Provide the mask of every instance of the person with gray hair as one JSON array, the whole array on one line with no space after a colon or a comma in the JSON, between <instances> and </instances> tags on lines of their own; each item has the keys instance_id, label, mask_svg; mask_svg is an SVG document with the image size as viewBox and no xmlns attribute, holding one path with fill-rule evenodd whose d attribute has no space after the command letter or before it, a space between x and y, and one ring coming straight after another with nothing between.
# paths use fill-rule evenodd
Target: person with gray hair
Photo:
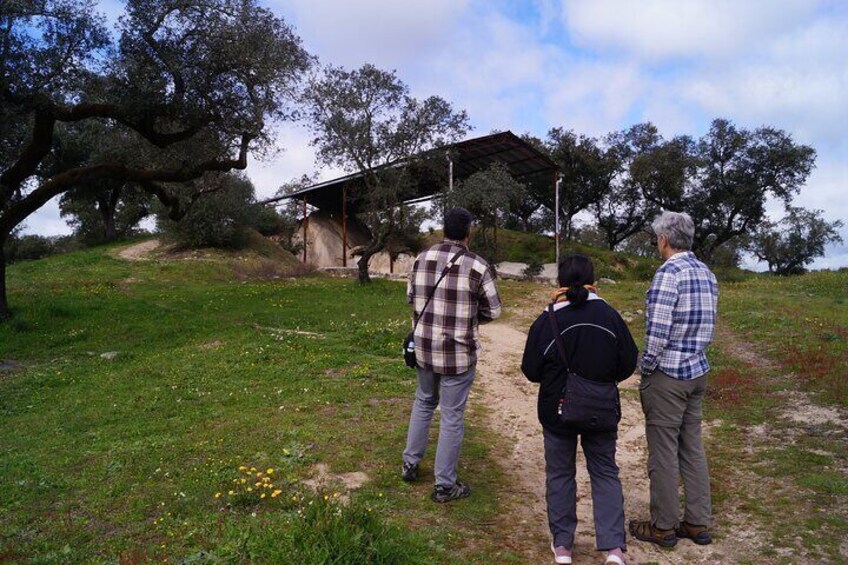
<instances>
[{"instance_id":1,"label":"person with gray hair","mask_svg":"<svg viewBox=\"0 0 848 565\"><path fill-rule=\"evenodd\" d=\"M653 222L654 243L665 263L657 270L647 294L645 347L641 362L640 398L645 415L650 487L650 520L630 522L629 529L634 538L672 548L680 538L688 538L701 546L711 543L711 498L708 467L701 436L702 402L706 390L709 367L705 352L714 335L718 294L718 286L714 273L691 252L694 235L694 224L689 214L666 211ZM684 489L684 512L682 522L679 518L678 481L682 477Z\"/></svg>"}]
</instances>

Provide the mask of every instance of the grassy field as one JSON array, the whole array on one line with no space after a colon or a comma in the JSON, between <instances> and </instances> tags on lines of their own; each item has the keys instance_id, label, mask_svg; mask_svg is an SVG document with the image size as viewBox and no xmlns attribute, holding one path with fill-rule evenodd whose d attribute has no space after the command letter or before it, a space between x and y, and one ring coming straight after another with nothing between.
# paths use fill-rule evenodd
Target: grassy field
<instances>
[{"instance_id":1,"label":"grassy field","mask_svg":"<svg viewBox=\"0 0 848 565\"><path fill-rule=\"evenodd\" d=\"M401 283L380 281L364 287L351 281L318 278L265 281L244 281L231 261L174 260L131 263L113 258L107 248L15 265L9 275L15 318L0 327L0 358L18 362L20 369L0 374L0 492L0 559L40 562L101 562L158 560L212 562L288 555L295 562L322 562L322 556L337 555L336 563L444 562L447 555L496 554L475 541L485 536L485 526L498 512L490 438L475 425L469 429L463 476L474 476L475 503L445 507L429 503L430 482L409 486L397 480L413 386L413 373L400 363L398 351L408 317ZM300 482L313 474L315 463L326 463L334 474L364 470L370 480L355 492L350 506L339 505L340 485L329 484L317 495ZM118 352L111 361L101 355Z\"/></svg>"},{"instance_id":2,"label":"grassy field","mask_svg":"<svg viewBox=\"0 0 848 565\"><path fill-rule=\"evenodd\" d=\"M519 553L491 541L504 534L499 493L510 484L494 463L503 440L487 431L472 409L460 471L475 487L474 504L436 505L429 502L430 480L407 486L396 477L415 380L398 355L408 313L401 283L380 280L369 286L323 277L260 280L274 271L262 263L226 256L131 262L116 259L110 247L12 266L9 281L15 318L0 326L0 359L15 360L17 368L0 372L0 493L0 562L163 562L206 563L285 560L306 563L386 563L523 562ZM791 424L784 417L797 393L824 408L846 406L846 325L848 318L848 275L845 271L785 279L754 277L721 286L721 325L729 331L715 343L707 417L714 422L709 441L717 518L726 519L738 507L766 524L776 551L837 563L842 556L848 496L846 436L831 424ZM600 290L619 310L633 312L632 333L641 337L645 281L625 280ZM330 474L365 472L368 480L342 505L345 488L331 481L316 493L302 483L316 474L316 464L328 465ZM533 283L505 282L500 285L507 306L520 305ZM737 350L740 343L769 362L740 362ZM432 449L422 471L432 472Z\"/></svg>"}]
</instances>

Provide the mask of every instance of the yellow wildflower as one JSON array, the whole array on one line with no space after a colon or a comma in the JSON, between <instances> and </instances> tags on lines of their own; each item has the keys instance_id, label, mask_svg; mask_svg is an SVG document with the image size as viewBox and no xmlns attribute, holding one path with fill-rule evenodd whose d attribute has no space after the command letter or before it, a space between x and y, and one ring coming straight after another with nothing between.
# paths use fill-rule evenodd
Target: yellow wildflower
<instances>
[{"instance_id":1,"label":"yellow wildflower","mask_svg":"<svg viewBox=\"0 0 848 565\"><path fill-rule=\"evenodd\" d=\"M282 492L282 490L278 489L274 491L273 491L271 495L273 499L280 495Z\"/></svg>"},{"instance_id":2,"label":"yellow wildflower","mask_svg":"<svg viewBox=\"0 0 848 565\"><path fill-rule=\"evenodd\" d=\"M274 473L274 469L272 468L268 468L266 472L269 475Z\"/></svg>"},{"instance_id":3,"label":"yellow wildflower","mask_svg":"<svg viewBox=\"0 0 848 565\"><path fill-rule=\"evenodd\" d=\"M215 497L216 499L221 497L222 495L222 493L221 492L217 492L215 495Z\"/></svg>"}]
</instances>

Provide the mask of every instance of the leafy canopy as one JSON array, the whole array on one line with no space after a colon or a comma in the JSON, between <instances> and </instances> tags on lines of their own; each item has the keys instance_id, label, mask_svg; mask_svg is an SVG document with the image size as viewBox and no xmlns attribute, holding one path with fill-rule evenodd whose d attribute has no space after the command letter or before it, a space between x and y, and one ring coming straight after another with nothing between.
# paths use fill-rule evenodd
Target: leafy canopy
<instances>
[{"instance_id":1,"label":"leafy canopy","mask_svg":"<svg viewBox=\"0 0 848 565\"><path fill-rule=\"evenodd\" d=\"M161 201L173 219L179 218L203 192L204 183L192 183L207 174L246 168L248 153L268 151L273 140L267 122L292 117L289 103L300 78L312 61L288 25L252 0L128 0L115 34L109 34L93 0L6 0L0 6L0 244L29 216L52 198L73 188L108 179L132 182ZM56 150L71 125L95 121L141 149L123 154L93 151L91 158L77 163L65 163ZM8 315L5 291L5 262L0 254L0 319Z\"/></svg>"},{"instance_id":2,"label":"leafy canopy","mask_svg":"<svg viewBox=\"0 0 848 565\"><path fill-rule=\"evenodd\" d=\"M354 71L328 65L311 83L305 94L307 108L305 118L314 135L311 143L316 149L318 161L324 165L341 167L344 171L362 173L362 185L358 193L348 195L361 204L355 211L359 220L372 234L371 242L362 251L358 265L360 281L370 281L367 270L370 257L384 249L394 233L411 215L401 210L401 204L414 194L417 174L438 174L447 167L443 156L427 151L457 140L469 130L468 119L465 111L455 111L450 103L436 95L420 100L411 95L408 86L393 73L367 64Z\"/></svg>"}]
</instances>

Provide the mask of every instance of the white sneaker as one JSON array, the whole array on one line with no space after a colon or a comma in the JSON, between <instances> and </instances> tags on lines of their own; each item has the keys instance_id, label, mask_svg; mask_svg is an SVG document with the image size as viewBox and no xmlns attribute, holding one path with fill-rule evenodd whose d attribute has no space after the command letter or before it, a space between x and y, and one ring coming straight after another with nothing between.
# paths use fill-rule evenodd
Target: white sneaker
<instances>
[{"instance_id":1,"label":"white sneaker","mask_svg":"<svg viewBox=\"0 0 848 565\"><path fill-rule=\"evenodd\" d=\"M561 552L569 551L562 546L553 547L555 546L551 542L551 550L553 551L555 558L555 563L562 565L572 565L572 556Z\"/></svg>"}]
</instances>

